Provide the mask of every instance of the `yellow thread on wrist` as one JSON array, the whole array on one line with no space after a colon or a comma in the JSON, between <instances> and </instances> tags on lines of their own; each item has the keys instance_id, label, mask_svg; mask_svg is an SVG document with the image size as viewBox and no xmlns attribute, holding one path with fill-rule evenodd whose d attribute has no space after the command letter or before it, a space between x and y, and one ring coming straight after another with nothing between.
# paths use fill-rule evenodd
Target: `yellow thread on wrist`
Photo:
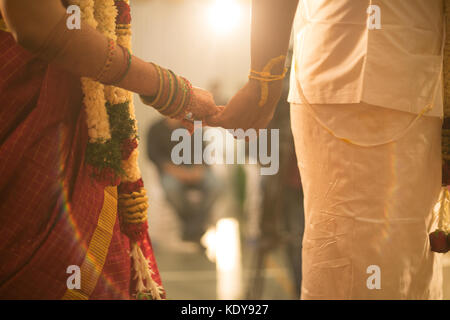
<instances>
[{"instance_id":1,"label":"yellow thread on wrist","mask_svg":"<svg viewBox=\"0 0 450 320\"><path fill-rule=\"evenodd\" d=\"M264 76L262 72L260 76L249 75L249 79L253 79L266 82L270 82L284 79L285 76L287 72L287 71L286 67L282 75L272 75L269 74ZM257 73L253 71L252 71L252 73Z\"/></svg>"},{"instance_id":2,"label":"yellow thread on wrist","mask_svg":"<svg viewBox=\"0 0 450 320\"><path fill-rule=\"evenodd\" d=\"M281 75L271 75L271 71L276 64L284 62L286 57L282 54L281 56L271 59L266 65L261 72L256 71L251 69L250 73L249 78L260 81L261 85L261 96L260 100L258 104L261 107L265 105L267 101L269 94L269 88L268 83L270 82L282 80L285 76L287 72L286 67Z\"/></svg>"}]
</instances>

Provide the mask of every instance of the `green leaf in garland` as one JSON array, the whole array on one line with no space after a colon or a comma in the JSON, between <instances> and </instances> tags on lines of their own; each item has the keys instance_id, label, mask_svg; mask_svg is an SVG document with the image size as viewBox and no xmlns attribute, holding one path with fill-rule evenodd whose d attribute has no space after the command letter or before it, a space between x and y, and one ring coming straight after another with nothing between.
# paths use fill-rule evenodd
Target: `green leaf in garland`
<instances>
[{"instance_id":1,"label":"green leaf in garland","mask_svg":"<svg viewBox=\"0 0 450 320\"><path fill-rule=\"evenodd\" d=\"M120 143L118 139L112 139L103 143L101 142L88 143L86 150L86 162L94 167L101 169L109 168L113 169L116 173L121 174L123 173L123 169L121 167L121 152Z\"/></svg>"},{"instance_id":2,"label":"green leaf in garland","mask_svg":"<svg viewBox=\"0 0 450 320\"><path fill-rule=\"evenodd\" d=\"M122 141L127 139L131 139L136 137L135 121L130 117L129 108L129 102L124 102L126 103L112 105L108 103L106 106L110 124L112 140Z\"/></svg>"},{"instance_id":3,"label":"green leaf in garland","mask_svg":"<svg viewBox=\"0 0 450 320\"><path fill-rule=\"evenodd\" d=\"M118 175L125 174L121 166L122 154L122 146L125 141L137 138L135 121L130 117L129 108L129 102L112 105L109 103L106 104L106 108L109 118L111 133L111 139L107 141L101 142L88 143L86 151L86 162L92 166L100 170L110 168Z\"/></svg>"}]
</instances>

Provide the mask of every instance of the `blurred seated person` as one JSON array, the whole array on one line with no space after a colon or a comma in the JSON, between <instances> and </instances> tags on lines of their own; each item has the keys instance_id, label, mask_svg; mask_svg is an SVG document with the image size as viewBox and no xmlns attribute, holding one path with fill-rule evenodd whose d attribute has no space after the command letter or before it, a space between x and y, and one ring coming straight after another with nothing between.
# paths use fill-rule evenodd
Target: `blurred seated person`
<instances>
[{"instance_id":1,"label":"blurred seated person","mask_svg":"<svg viewBox=\"0 0 450 320\"><path fill-rule=\"evenodd\" d=\"M173 207L181 221L182 229L182 239L186 241L199 242L206 229L207 217L218 194L218 185L211 167L206 164L182 164L178 165L174 164L171 158L171 152L175 145L179 143L178 141L171 141L171 136L174 129L182 128L182 122L176 119L166 118L160 120L150 127L147 139L147 150L149 158L154 162L158 170L163 188L167 199ZM193 140L191 140L191 154L193 158L194 153Z\"/></svg>"}]
</instances>

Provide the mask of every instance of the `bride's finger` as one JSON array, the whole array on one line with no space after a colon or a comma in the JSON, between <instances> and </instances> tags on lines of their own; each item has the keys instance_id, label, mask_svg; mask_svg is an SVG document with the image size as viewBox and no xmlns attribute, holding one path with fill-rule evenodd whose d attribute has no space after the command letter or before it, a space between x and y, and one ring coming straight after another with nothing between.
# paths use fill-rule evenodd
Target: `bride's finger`
<instances>
[{"instance_id":1,"label":"bride's finger","mask_svg":"<svg viewBox=\"0 0 450 320\"><path fill-rule=\"evenodd\" d=\"M182 121L181 119L181 122L182 126L188 130L190 135L192 135L194 131L194 123L191 121L183 119Z\"/></svg>"}]
</instances>

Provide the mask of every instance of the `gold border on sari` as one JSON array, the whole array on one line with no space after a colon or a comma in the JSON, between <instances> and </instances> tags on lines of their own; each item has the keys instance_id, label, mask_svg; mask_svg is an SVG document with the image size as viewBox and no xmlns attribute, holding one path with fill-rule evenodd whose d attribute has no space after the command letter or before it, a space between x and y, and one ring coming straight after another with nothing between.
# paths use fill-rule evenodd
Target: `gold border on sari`
<instances>
[{"instance_id":1,"label":"gold border on sari","mask_svg":"<svg viewBox=\"0 0 450 320\"><path fill-rule=\"evenodd\" d=\"M8 28L4 20L0 17L0 30L4 31L9 32Z\"/></svg>"},{"instance_id":2,"label":"gold border on sari","mask_svg":"<svg viewBox=\"0 0 450 320\"><path fill-rule=\"evenodd\" d=\"M113 234L113 230L117 217L117 187L106 187L104 193L104 200L100 215L99 216L97 226L90 241L85 257L80 269L81 275L81 289L67 289L67 290L61 300L88 300L95 288L102 272Z\"/></svg>"}]
</instances>

